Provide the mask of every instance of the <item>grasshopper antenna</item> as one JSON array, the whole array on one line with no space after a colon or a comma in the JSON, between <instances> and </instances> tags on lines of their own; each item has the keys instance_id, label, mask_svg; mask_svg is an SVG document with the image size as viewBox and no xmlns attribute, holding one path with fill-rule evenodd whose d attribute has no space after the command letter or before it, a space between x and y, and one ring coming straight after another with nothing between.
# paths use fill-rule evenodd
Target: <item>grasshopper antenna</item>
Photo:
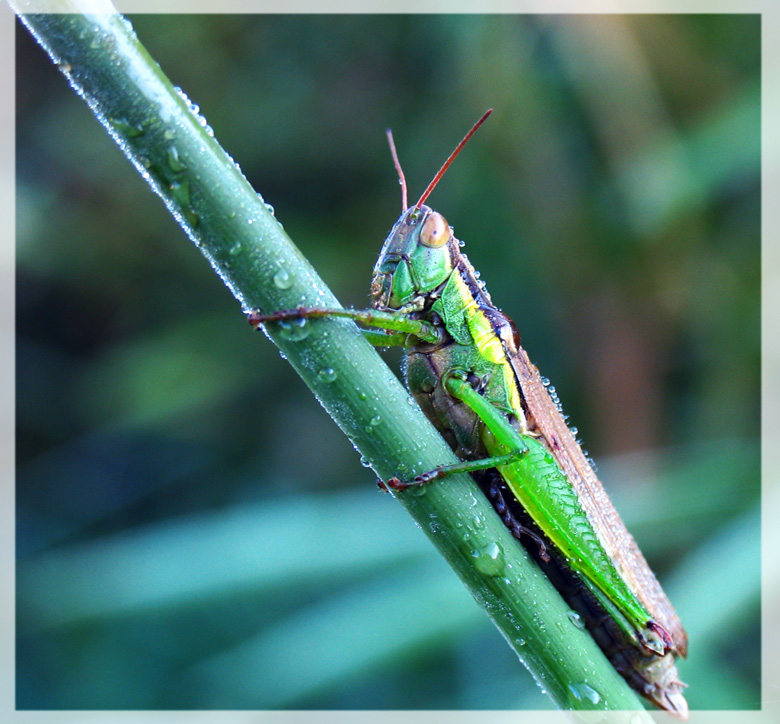
<instances>
[{"instance_id":1,"label":"grasshopper antenna","mask_svg":"<svg viewBox=\"0 0 780 724\"><path fill-rule=\"evenodd\" d=\"M408 209L407 187L405 177L399 160L393 138L391 129L387 129L386 132L391 153L401 186L402 192L402 211L404 212Z\"/></svg>"},{"instance_id":2,"label":"grasshopper antenna","mask_svg":"<svg viewBox=\"0 0 780 724\"><path fill-rule=\"evenodd\" d=\"M431 181L414 207L418 208L423 204L440 180L450 165L454 160L471 137L490 115L493 111L493 108L487 110L460 142Z\"/></svg>"}]
</instances>

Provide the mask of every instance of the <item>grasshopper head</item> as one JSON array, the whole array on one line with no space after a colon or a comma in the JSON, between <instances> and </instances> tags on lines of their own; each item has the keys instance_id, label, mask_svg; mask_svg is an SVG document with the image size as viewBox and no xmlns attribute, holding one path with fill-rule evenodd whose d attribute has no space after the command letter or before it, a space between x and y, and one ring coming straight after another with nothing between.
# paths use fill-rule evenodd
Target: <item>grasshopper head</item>
<instances>
[{"instance_id":1,"label":"grasshopper head","mask_svg":"<svg viewBox=\"0 0 780 724\"><path fill-rule=\"evenodd\" d=\"M408 305L422 306L425 295L436 289L447 280L453 269L452 245L457 243L447 222L441 214L424 205L419 205L406 210L395 224L384 244L375 268L371 287L372 307L379 309L399 309Z\"/></svg>"},{"instance_id":2,"label":"grasshopper head","mask_svg":"<svg viewBox=\"0 0 780 724\"><path fill-rule=\"evenodd\" d=\"M489 108L460 142L437 173L414 206L407 208L407 192L405 178L399 162L391 132L387 131L388 142L401 185L403 213L394 226L384 244L375 268L371 288L372 305L375 309L396 310L404 308L408 311L423 310L426 296L447 281L454 267L458 252L457 243L444 217L424 204L429 195L465 144L491 113Z\"/></svg>"}]
</instances>

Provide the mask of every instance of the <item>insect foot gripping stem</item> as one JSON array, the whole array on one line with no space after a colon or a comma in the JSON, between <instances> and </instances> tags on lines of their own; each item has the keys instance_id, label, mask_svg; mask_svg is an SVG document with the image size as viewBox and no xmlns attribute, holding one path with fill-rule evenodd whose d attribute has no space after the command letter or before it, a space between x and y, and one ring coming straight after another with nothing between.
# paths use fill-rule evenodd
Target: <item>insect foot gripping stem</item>
<instances>
[{"instance_id":1,"label":"insect foot gripping stem","mask_svg":"<svg viewBox=\"0 0 780 724\"><path fill-rule=\"evenodd\" d=\"M334 310L323 308L301 307L287 310L282 310L266 314L257 309L250 310L247 314L247 322L257 330L261 324L271 322L280 322L301 319L334 316L343 310Z\"/></svg>"},{"instance_id":2,"label":"insect foot gripping stem","mask_svg":"<svg viewBox=\"0 0 780 724\"><path fill-rule=\"evenodd\" d=\"M424 484L416 480L408 482L403 482L396 477L392 477L386 483L378 482L380 489L387 491L390 489L398 491L402 491L414 486Z\"/></svg>"}]
</instances>

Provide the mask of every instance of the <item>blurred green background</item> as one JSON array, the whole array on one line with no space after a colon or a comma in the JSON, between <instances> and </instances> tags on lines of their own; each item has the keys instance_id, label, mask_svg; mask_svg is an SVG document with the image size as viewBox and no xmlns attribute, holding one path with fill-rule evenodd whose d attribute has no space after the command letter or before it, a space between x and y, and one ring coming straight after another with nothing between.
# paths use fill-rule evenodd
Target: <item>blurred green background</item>
<instances>
[{"instance_id":1,"label":"blurred green background","mask_svg":"<svg viewBox=\"0 0 780 724\"><path fill-rule=\"evenodd\" d=\"M690 659L679 666L692 709L754 709L760 706L759 548L760 16L153 16L131 17L140 38L171 79L197 103L219 139L344 304L364 308L375 254L401 209L400 192L383 133L391 126L414 200L464 133L488 106L496 109L428 201L450 221L497 303L516 321L527 351L556 388L611 494L673 600L690 634ZM549 708L549 703L483 614L397 504L374 489L374 476L265 338L252 333L235 301L25 30L17 30L17 708L458 709Z\"/></svg>"}]
</instances>

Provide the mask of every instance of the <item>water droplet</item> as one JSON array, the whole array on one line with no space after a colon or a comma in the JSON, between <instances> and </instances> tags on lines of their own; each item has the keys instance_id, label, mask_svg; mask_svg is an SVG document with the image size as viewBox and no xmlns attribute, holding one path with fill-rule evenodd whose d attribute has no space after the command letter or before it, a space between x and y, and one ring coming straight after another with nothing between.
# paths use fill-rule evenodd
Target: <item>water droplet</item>
<instances>
[{"instance_id":1,"label":"water droplet","mask_svg":"<svg viewBox=\"0 0 780 724\"><path fill-rule=\"evenodd\" d=\"M300 341L306 338L310 331L310 327L304 317L299 319L279 321L279 325L281 336L290 341Z\"/></svg>"},{"instance_id":2,"label":"water droplet","mask_svg":"<svg viewBox=\"0 0 780 724\"><path fill-rule=\"evenodd\" d=\"M571 610L567 613L567 616L572 623L579 629L584 629L585 625L584 621L580 615L580 614L575 611Z\"/></svg>"},{"instance_id":3,"label":"water droplet","mask_svg":"<svg viewBox=\"0 0 780 724\"><path fill-rule=\"evenodd\" d=\"M318 371L318 373L321 379L328 383L334 382L337 378L337 374L335 370L331 367L326 367Z\"/></svg>"},{"instance_id":4,"label":"water droplet","mask_svg":"<svg viewBox=\"0 0 780 724\"><path fill-rule=\"evenodd\" d=\"M417 403L412 395L408 395L406 399L407 403L411 406L413 406Z\"/></svg>"},{"instance_id":5,"label":"water droplet","mask_svg":"<svg viewBox=\"0 0 780 724\"><path fill-rule=\"evenodd\" d=\"M370 419L369 424L372 427L377 427L381 422L381 416L379 415L375 416Z\"/></svg>"},{"instance_id":6,"label":"water droplet","mask_svg":"<svg viewBox=\"0 0 780 724\"><path fill-rule=\"evenodd\" d=\"M181 161L177 147L172 145L167 148L167 158L169 166L174 173L178 173L182 171L186 168L185 164Z\"/></svg>"},{"instance_id":7,"label":"water droplet","mask_svg":"<svg viewBox=\"0 0 780 724\"><path fill-rule=\"evenodd\" d=\"M286 269L282 268L273 276L273 282L276 287L281 290L285 290L291 288L293 283L293 277Z\"/></svg>"},{"instance_id":8,"label":"water droplet","mask_svg":"<svg viewBox=\"0 0 780 724\"><path fill-rule=\"evenodd\" d=\"M274 207L270 204L265 202L265 206L269 213L273 216L275 215L275 211Z\"/></svg>"},{"instance_id":9,"label":"water droplet","mask_svg":"<svg viewBox=\"0 0 780 724\"><path fill-rule=\"evenodd\" d=\"M516 639L515 638L515 642L516 646L521 647L525 646L527 642L524 638L520 637Z\"/></svg>"},{"instance_id":10,"label":"water droplet","mask_svg":"<svg viewBox=\"0 0 780 724\"><path fill-rule=\"evenodd\" d=\"M504 556L502 548L496 542L492 542L487 545L472 551L472 556L475 560L475 568L485 575L494 576L498 576L502 574L504 569Z\"/></svg>"},{"instance_id":11,"label":"water droplet","mask_svg":"<svg viewBox=\"0 0 780 724\"><path fill-rule=\"evenodd\" d=\"M413 495L417 497L421 497L426 494L429 486L426 484L422 484L418 485L414 485L407 490Z\"/></svg>"},{"instance_id":12,"label":"water droplet","mask_svg":"<svg viewBox=\"0 0 780 724\"><path fill-rule=\"evenodd\" d=\"M185 178L180 181L175 181L169 185L173 197L180 205L185 206L189 205L190 200L189 185L189 180Z\"/></svg>"},{"instance_id":13,"label":"water droplet","mask_svg":"<svg viewBox=\"0 0 780 724\"><path fill-rule=\"evenodd\" d=\"M242 250L242 245L240 241L238 241L230 248L229 253L231 256L235 256L239 254Z\"/></svg>"},{"instance_id":14,"label":"water droplet","mask_svg":"<svg viewBox=\"0 0 780 724\"><path fill-rule=\"evenodd\" d=\"M366 400L368 396L364 391L360 391L359 393L358 391L358 398L361 400Z\"/></svg>"},{"instance_id":15,"label":"water droplet","mask_svg":"<svg viewBox=\"0 0 780 724\"><path fill-rule=\"evenodd\" d=\"M569 683L569 689L574 699L579 702L588 701L595 706L601 702L601 695L592 687L585 683Z\"/></svg>"},{"instance_id":16,"label":"water droplet","mask_svg":"<svg viewBox=\"0 0 780 724\"><path fill-rule=\"evenodd\" d=\"M109 121L114 129L119 133L129 138L136 138L145 132L142 124L133 124L123 118L110 118Z\"/></svg>"},{"instance_id":17,"label":"water droplet","mask_svg":"<svg viewBox=\"0 0 780 724\"><path fill-rule=\"evenodd\" d=\"M360 459L360 463L363 467L367 468L371 468L371 464L367 458L361 455Z\"/></svg>"},{"instance_id":18,"label":"water droplet","mask_svg":"<svg viewBox=\"0 0 780 724\"><path fill-rule=\"evenodd\" d=\"M178 206L180 212L186 221L192 228L197 228L199 221L198 215L190 208L190 192L189 181L186 177L179 180L172 182L169 187L172 199Z\"/></svg>"}]
</instances>

